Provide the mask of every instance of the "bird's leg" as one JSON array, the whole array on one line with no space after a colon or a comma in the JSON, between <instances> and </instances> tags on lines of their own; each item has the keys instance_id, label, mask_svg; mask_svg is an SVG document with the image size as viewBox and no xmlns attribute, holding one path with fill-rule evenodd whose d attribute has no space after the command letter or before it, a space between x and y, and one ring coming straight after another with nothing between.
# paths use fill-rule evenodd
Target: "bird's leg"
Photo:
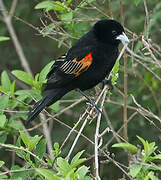
<instances>
[{"instance_id":1,"label":"bird's leg","mask_svg":"<svg viewBox=\"0 0 161 180\"><path fill-rule=\"evenodd\" d=\"M96 111L102 114L102 112L95 103L95 102L91 100L91 98L87 96L84 92L79 89L76 89L76 91L77 91L86 98L89 102L91 104L95 107Z\"/></svg>"},{"instance_id":2,"label":"bird's leg","mask_svg":"<svg viewBox=\"0 0 161 180\"><path fill-rule=\"evenodd\" d=\"M111 79L104 79L102 82L102 86L103 85L102 87L103 89L105 85L108 85L110 90L114 90L112 89L114 88L112 84Z\"/></svg>"}]
</instances>

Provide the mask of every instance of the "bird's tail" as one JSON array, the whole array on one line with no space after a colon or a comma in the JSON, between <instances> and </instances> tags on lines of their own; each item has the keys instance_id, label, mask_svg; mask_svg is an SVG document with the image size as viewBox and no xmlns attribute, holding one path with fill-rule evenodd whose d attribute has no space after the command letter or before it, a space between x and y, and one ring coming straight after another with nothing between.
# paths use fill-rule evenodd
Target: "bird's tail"
<instances>
[{"instance_id":1,"label":"bird's tail","mask_svg":"<svg viewBox=\"0 0 161 180\"><path fill-rule=\"evenodd\" d=\"M70 90L68 89L61 89L57 88L59 89L55 89L47 91L46 95L40 100L39 101L35 103L34 107L32 108L28 114L28 118L26 122L26 124L30 124L28 123L35 118L36 118L36 117L45 107L49 106L54 103L67 93Z\"/></svg>"}]
</instances>

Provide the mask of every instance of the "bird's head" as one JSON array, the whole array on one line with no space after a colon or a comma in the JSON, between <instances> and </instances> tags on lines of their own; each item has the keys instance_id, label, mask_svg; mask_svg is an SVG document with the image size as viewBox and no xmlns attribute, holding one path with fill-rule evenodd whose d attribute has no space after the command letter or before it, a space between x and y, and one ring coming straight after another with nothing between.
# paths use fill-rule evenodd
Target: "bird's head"
<instances>
[{"instance_id":1,"label":"bird's head","mask_svg":"<svg viewBox=\"0 0 161 180\"><path fill-rule=\"evenodd\" d=\"M99 21L95 24L93 30L94 28L94 32L96 36L101 42L110 44L114 44L118 45L121 42L125 43L129 43L129 40L125 33L124 29L120 23L114 20L108 19L104 19Z\"/></svg>"}]
</instances>

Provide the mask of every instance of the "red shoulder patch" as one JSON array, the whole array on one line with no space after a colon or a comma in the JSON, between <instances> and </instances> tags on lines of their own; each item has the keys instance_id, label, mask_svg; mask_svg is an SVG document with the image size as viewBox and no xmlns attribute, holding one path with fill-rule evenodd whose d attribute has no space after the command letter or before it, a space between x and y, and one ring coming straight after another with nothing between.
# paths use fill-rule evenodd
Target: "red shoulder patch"
<instances>
[{"instance_id":1,"label":"red shoulder patch","mask_svg":"<svg viewBox=\"0 0 161 180\"><path fill-rule=\"evenodd\" d=\"M90 66L91 65L93 60L91 51L88 55L87 55L82 59L78 61L77 60L76 58L72 61L75 62L79 64L81 64L81 69L80 67L78 71L73 73L73 75L74 73L76 77L80 75L81 73L86 71Z\"/></svg>"}]
</instances>

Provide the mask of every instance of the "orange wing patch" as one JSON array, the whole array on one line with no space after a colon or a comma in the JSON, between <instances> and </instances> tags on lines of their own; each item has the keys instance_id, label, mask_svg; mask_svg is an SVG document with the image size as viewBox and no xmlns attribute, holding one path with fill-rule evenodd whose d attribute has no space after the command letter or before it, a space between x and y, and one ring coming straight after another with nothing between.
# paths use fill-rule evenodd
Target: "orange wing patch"
<instances>
[{"instance_id":1,"label":"orange wing patch","mask_svg":"<svg viewBox=\"0 0 161 180\"><path fill-rule=\"evenodd\" d=\"M63 64L60 68L64 73L69 74L73 74L77 77L78 76L83 72L84 72L89 68L92 63L93 60L91 52L82 59L78 61L77 60L76 58L71 61L67 61L64 63Z\"/></svg>"},{"instance_id":2,"label":"orange wing patch","mask_svg":"<svg viewBox=\"0 0 161 180\"><path fill-rule=\"evenodd\" d=\"M75 57L74 61L73 59L73 62L76 62L82 65L80 69L76 72L74 73L76 76L76 77L80 75L80 74L88 69L92 63L93 60L91 52L81 60L78 62Z\"/></svg>"}]
</instances>

